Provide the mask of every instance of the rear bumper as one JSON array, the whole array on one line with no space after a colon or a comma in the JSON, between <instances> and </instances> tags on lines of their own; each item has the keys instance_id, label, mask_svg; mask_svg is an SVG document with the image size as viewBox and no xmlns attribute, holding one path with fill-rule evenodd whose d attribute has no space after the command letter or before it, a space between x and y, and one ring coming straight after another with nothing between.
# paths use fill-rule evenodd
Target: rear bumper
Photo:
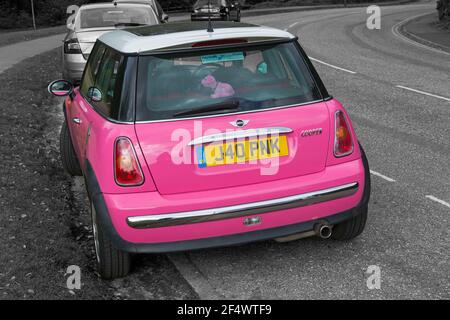
<instances>
[{"instance_id":1,"label":"rear bumper","mask_svg":"<svg viewBox=\"0 0 450 320\"><path fill-rule=\"evenodd\" d=\"M209 206L204 198L192 199L190 195L164 197L155 193L125 194L105 194L101 192L92 169L88 162L85 171L89 194L107 234L116 248L125 251L138 253L169 252L235 245L249 242L265 240L311 231L318 221L325 221L332 225L344 221L360 214L361 210L368 202L366 179L368 170L362 160L358 159L339 165L328 167L323 172L258 186L245 186L231 190L232 194L228 194L228 199L218 200L209 190L209 195L216 206ZM292 202L280 203L276 205L296 204L296 206L267 209L267 204L264 211L245 214L245 210L239 213L249 217L257 215L262 219L260 224L249 226L244 225L242 216L198 223L184 224L187 220L160 220L166 213L183 211L176 208L190 209L199 206L229 210L231 206L223 206L219 204L230 202L230 197L239 203L245 203L253 205L259 201L242 201L241 198L250 199L251 192L255 194L255 198L285 200L293 196L301 196ZM149 216L157 217L158 223L171 221L171 225L140 229L129 225L128 217L142 217L146 228ZM200 210L190 210L189 215L193 212L197 214ZM318 192L320 197L309 197ZM284 197L273 197L277 194L284 194ZM333 196L329 199L322 198L326 195ZM315 198L313 203L304 202Z\"/></svg>"},{"instance_id":2,"label":"rear bumper","mask_svg":"<svg viewBox=\"0 0 450 320\"><path fill-rule=\"evenodd\" d=\"M186 251L213 248L241 245L249 243L286 237L292 235L309 232L314 230L314 226L319 222L334 225L345 221L361 214L363 206L358 206L350 210L329 216L322 219L317 219L275 228L265 229L230 235L214 237L183 241L179 241L158 243L131 243L125 241L119 237L113 240L114 246L120 250L133 253L164 253Z\"/></svg>"},{"instance_id":3,"label":"rear bumper","mask_svg":"<svg viewBox=\"0 0 450 320\"><path fill-rule=\"evenodd\" d=\"M156 215L137 216L127 217L127 223L130 227L138 229L149 228L157 228L206 222L222 220L284 210L306 206L334 200L353 195L358 191L358 182L351 183L326 189L280 198L232 206L193 211L171 213Z\"/></svg>"},{"instance_id":4,"label":"rear bumper","mask_svg":"<svg viewBox=\"0 0 450 320\"><path fill-rule=\"evenodd\" d=\"M77 83L81 81L81 80L86 63L86 61L82 54L63 54L63 77L67 80Z\"/></svg>"}]
</instances>

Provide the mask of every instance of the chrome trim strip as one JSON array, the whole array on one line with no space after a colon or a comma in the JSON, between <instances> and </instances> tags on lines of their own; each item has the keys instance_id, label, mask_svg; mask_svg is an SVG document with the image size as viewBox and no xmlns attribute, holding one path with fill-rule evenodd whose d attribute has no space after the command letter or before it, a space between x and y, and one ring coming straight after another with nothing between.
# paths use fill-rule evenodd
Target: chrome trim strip
<instances>
[{"instance_id":1,"label":"chrome trim strip","mask_svg":"<svg viewBox=\"0 0 450 320\"><path fill-rule=\"evenodd\" d=\"M242 111L231 113L216 114L204 116L189 117L183 118L175 118L155 120L149 120L135 121L135 125L136 124L158 123L163 122L181 121L188 120L199 120L207 118L217 117L221 117L235 115L253 113L274 110L296 107L313 104L320 103L326 101L325 99L316 100L303 103L287 105L276 107L267 108L254 110Z\"/></svg>"},{"instance_id":2,"label":"chrome trim strip","mask_svg":"<svg viewBox=\"0 0 450 320\"><path fill-rule=\"evenodd\" d=\"M358 191L359 186L357 182L347 184L322 190L280 198L232 206L193 211L154 215L127 217L127 223L130 227L138 229L149 228L156 228L221 220L247 216L251 215L302 207L353 195Z\"/></svg>"},{"instance_id":3,"label":"chrome trim strip","mask_svg":"<svg viewBox=\"0 0 450 320\"><path fill-rule=\"evenodd\" d=\"M195 145L228 140L240 139L260 136L264 136L276 134L289 133L293 132L292 128L284 127L268 127L266 128L261 128L242 130L225 132L217 134L208 135L196 138L189 142L189 146Z\"/></svg>"}]
</instances>

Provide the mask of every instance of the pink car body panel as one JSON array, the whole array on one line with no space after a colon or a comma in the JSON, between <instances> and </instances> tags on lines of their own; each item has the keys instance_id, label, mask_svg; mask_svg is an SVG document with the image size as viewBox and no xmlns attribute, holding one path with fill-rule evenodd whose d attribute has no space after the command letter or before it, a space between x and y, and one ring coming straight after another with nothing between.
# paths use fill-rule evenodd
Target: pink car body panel
<instances>
[{"instance_id":1,"label":"pink car body panel","mask_svg":"<svg viewBox=\"0 0 450 320\"><path fill-rule=\"evenodd\" d=\"M322 102L309 105L235 115L220 116L195 120L190 120L136 124L136 133L148 166L153 175L158 191L162 194L174 194L224 188L273 181L322 171L326 164L330 132L330 120L326 104ZM289 150L289 156L276 158L271 171L269 163L239 164L200 168L196 162L194 147L187 144L192 139L204 135L209 132L213 133L235 131L241 130L231 126L230 122L239 119L250 120L245 130L272 127L288 127L294 131L286 134ZM174 164L171 154L178 143L180 147L180 152L192 160L190 164ZM322 128L322 134L308 137L301 137L301 131L315 128ZM185 132L184 141L173 141L173 133L177 131L181 133ZM196 130L201 124L201 129ZM266 170L261 169L266 166Z\"/></svg>"},{"instance_id":2,"label":"pink car body panel","mask_svg":"<svg viewBox=\"0 0 450 320\"><path fill-rule=\"evenodd\" d=\"M171 242L221 236L277 227L322 218L351 209L357 206L361 200L364 187L364 169L361 160L355 160L337 165L328 167L323 171L309 175L280 180L259 184L254 184L231 188L163 196L157 192L126 194L105 194L104 196L111 215L114 226L121 237L129 242L138 243L148 243ZM245 226L242 222L244 218L235 218L209 222L149 229L134 229L127 225L126 218L132 216L178 212L226 206L284 197L328 188L358 181L359 187L358 192L351 196L310 206L279 211L257 215L262 217L261 225Z\"/></svg>"},{"instance_id":3,"label":"pink car body panel","mask_svg":"<svg viewBox=\"0 0 450 320\"><path fill-rule=\"evenodd\" d=\"M334 114L340 109L347 115L341 104L336 100L306 105L233 115L225 115L187 120L129 124L111 122L101 116L86 102L76 89L74 101L66 100L66 114L75 149L82 165L88 160L96 176L113 224L120 237L131 243L160 243L207 238L272 228L327 217L356 207L361 201L364 188L364 169L354 129L348 120L354 146L353 154L339 159L333 156ZM187 164L173 164L171 157L172 150L179 141L171 136L175 130L183 129L193 139L199 135L194 130L196 121L202 121L201 135L213 128L223 132L232 128L229 123L238 119L251 120L245 129L278 126L293 128L293 132L287 134L289 149L289 156L279 158L278 173L271 175L261 175L261 164L238 164L204 168L199 168L195 162ZM127 217L179 212L222 207L284 197L333 187L354 182L359 184L359 190L351 196L308 206L262 214L262 223L248 227L242 224L242 217L209 222L149 229L136 229L129 226L126 221ZM114 180L114 143L118 137L128 137L132 143L146 180L142 185L134 187L119 187ZM321 128L323 134L306 137L301 136L302 130ZM185 144L181 149L195 159L193 147ZM74 117L81 119L83 125L78 125L69 120Z\"/></svg>"}]
</instances>

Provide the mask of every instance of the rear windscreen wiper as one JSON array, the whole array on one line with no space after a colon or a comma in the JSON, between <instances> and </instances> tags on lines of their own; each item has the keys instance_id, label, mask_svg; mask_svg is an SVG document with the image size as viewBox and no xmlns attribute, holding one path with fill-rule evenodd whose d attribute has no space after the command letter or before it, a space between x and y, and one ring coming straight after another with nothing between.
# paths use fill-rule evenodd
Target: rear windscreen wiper
<instances>
[{"instance_id":1,"label":"rear windscreen wiper","mask_svg":"<svg viewBox=\"0 0 450 320\"><path fill-rule=\"evenodd\" d=\"M193 115L212 112L217 111L234 110L238 109L240 104L238 100L235 100L231 101L227 101L215 104L205 106L178 112L173 115L173 117L178 117L182 116Z\"/></svg>"}]
</instances>

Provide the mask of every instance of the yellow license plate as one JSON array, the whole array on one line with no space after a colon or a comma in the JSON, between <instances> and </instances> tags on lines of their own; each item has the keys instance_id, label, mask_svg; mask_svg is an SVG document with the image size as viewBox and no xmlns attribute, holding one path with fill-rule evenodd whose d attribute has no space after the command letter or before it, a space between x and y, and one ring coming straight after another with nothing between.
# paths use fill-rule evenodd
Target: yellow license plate
<instances>
[{"instance_id":1,"label":"yellow license plate","mask_svg":"<svg viewBox=\"0 0 450 320\"><path fill-rule=\"evenodd\" d=\"M201 168L239 163L245 163L262 159L286 156L289 154L287 140L286 136L277 136L279 137L274 137L254 139L239 141L232 141L219 144L215 144L197 147L196 151L198 159L198 165Z\"/></svg>"}]
</instances>

